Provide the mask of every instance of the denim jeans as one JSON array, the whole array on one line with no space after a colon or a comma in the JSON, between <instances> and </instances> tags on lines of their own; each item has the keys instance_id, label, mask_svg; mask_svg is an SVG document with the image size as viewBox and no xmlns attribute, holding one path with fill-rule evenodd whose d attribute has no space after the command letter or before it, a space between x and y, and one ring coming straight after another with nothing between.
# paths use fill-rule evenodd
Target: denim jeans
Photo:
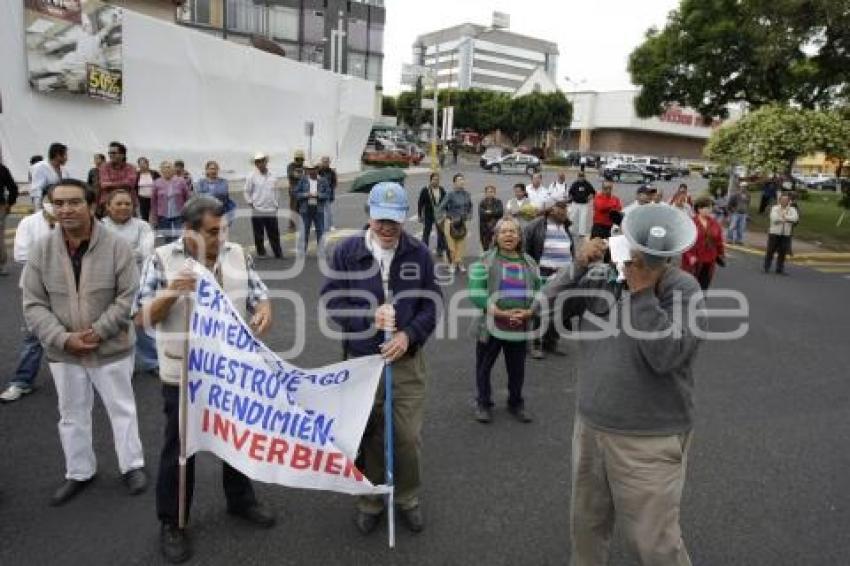
<instances>
[{"instance_id":1,"label":"denim jeans","mask_svg":"<svg viewBox=\"0 0 850 566\"><path fill-rule=\"evenodd\" d=\"M308 243L311 230L311 226L315 226L317 245L317 254L320 253L322 242L322 237L324 233L324 221L325 215L324 204L318 205L308 205L303 208L301 214L303 223L302 246L302 250L306 253L308 247Z\"/></svg>"},{"instance_id":2,"label":"denim jeans","mask_svg":"<svg viewBox=\"0 0 850 566\"><path fill-rule=\"evenodd\" d=\"M41 361L43 354L43 348L37 337L23 326L23 342L19 357L18 366L15 375L9 384L15 384L24 387L32 387L40 368Z\"/></svg>"},{"instance_id":3,"label":"denim jeans","mask_svg":"<svg viewBox=\"0 0 850 566\"><path fill-rule=\"evenodd\" d=\"M175 217L171 218L159 218L156 227L156 233L157 245L162 245L170 243L177 240L180 236L183 228L183 221L182 217Z\"/></svg>"},{"instance_id":4,"label":"denim jeans","mask_svg":"<svg viewBox=\"0 0 850 566\"><path fill-rule=\"evenodd\" d=\"M137 327L136 330L136 347L135 366L138 371L146 372L150 371L157 370L159 366L157 353L155 339L147 334L145 330Z\"/></svg>"},{"instance_id":5,"label":"denim jeans","mask_svg":"<svg viewBox=\"0 0 850 566\"><path fill-rule=\"evenodd\" d=\"M727 234L727 240L734 243L743 242L744 233L745 233L748 215L745 213L736 213L731 214L731 217Z\"/></svg>"},{"instance_id":6,"label":"denim jeans","mask_svg":"<svg viewBox=\"0 0 850 566\"><path fill-rule=\"evenodd\" d=\"M333 204L332 200L325 203L324 214L324 226L325 230L327 230L334 226L333 221L333 213L332 208Z\"/></svg>"}]
</instances>

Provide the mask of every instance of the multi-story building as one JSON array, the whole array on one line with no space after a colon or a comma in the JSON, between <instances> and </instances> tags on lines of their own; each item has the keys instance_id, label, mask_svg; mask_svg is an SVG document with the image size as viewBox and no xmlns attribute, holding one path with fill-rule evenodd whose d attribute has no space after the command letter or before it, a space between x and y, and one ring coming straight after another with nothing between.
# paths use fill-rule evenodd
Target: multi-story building
<instances>
[{"instance_id":1,"label":"multi-story building","mask_svg":"<svg viewBox=\"0 0 850 566\"><path fill-rule=\"evenodd\" d=\"M286 57L334 71L373 81L380 90L383 82L383 73L385 9L383 0L184 0L178 11L177 22L234 41L280 52Z\"/></svg>"},{"instance_id":2,"label":"multi-story building","mask_svg":"<svg viewBox=\"0 0 850 566\"><path fill-rule=\"evenodd\" d=\"M530 76L541 71L553 84L556 80L559 50L556 43L522 35L509 31L504 20L500 22L494 16L494 24L489 27L467 23L418 36L413 45L413 63L437 69L438 87L464 89L474 88L515 94Z\"/></svg>"}]
</instances>

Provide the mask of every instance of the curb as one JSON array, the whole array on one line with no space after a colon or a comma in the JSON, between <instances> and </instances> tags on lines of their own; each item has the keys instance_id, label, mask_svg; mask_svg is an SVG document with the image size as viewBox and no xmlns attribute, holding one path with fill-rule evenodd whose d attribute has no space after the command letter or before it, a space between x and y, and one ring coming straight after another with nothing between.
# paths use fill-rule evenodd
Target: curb
<instances>
[{"instance_id":1,"label":"curb","mask_svg":"<svg viewBox=\"0 0 850 566\"><path fill-rule=\"evenodd\" d=\"M810 261L817 262L850 262L850 252L831 252L826 251L822 252L810 252L796 253L789 257L798 262ZM726 247L732 250L753 255L763 255L766 250L761 248L757 248L726 243Z\"/></svg>"}]
</instances>

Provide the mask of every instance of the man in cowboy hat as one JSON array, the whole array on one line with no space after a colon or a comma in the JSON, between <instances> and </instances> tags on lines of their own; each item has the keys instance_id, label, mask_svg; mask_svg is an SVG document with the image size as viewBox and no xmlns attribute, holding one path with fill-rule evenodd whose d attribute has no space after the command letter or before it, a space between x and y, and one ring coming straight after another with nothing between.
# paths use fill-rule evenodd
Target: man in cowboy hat
<instances>
[{"instance_id":1,"label":"man in cowboy hat","mask_svg":"<svg viewBox=\"0 0 850 566\"><path fill-rule=\"evenodd\" d=\"M331 188L327 178L318 176L319 163L311 163L305 167L305 174L297 184L293 193L297 203L297 210L302 219L303 227L302 237L303 241L298 252L306 254L311 226L315 226L317 243L317 255L322 244L322 238L325 228L325 208L331 197Z\"/></svg>"},{"instance_id":2,"label":"man in cowboy hat","mask_svg":"<svg viewBox=\"0 0 850 566\"><path fill-rule=\"evenodd\" d=\"M251 220L257 256L261 258L266 257L264 241L264 232L268 237L270 245L276 258L282 257L278 219L279 200L278 179L268 170L268 156L260 151L254 157L255 170L246 178L245 193L246 200L252 208L252 216Z\"/></svg>"}]
</instances>

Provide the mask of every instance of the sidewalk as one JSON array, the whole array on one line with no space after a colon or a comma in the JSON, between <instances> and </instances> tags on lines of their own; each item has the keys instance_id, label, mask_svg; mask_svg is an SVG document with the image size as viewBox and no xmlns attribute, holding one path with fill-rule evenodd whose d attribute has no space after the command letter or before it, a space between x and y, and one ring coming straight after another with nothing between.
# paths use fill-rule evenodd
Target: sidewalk
<instances>
[{"instance_id":1,"label":"sidewalk","mask_svg":"<svg viewBox=\"0 0 850 566\"><path fill-rule=\"evenodd\" d=\"M820 246L809 242L794 238L792 243L793 255L793 259L797 261L813 260L830 261L845 261L850 262L850 252L838 252L826 250ZM745 236L744 246L740 246L732 244L727 244L728 248L734 250L755 255L764 255L767 245L767 234L764 233L748 231Z\"/></svg>"}]
</instances>

